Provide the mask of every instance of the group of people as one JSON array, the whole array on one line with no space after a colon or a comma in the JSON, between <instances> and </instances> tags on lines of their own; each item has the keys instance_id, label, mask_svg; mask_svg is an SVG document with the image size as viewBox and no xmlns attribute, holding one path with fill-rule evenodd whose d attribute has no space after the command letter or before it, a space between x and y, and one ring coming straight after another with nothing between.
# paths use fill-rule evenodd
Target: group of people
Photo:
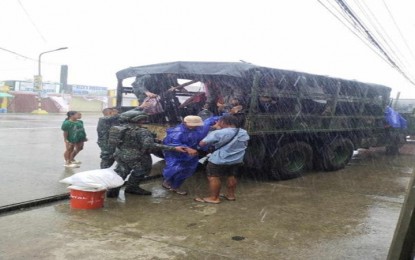
<instances>
[{"instance_id":1,"label":"group of people","mask_svg":"<svg viewBox=\"0 0 415 260\"><path fill-rule=\"evenodd\" d=\"M168 129L163 141L159 142L151 132L143 126L149 116L144 111L136 109L119 114L113 108L111 113L104 109L104 117L100 118L98 125L98 143L101 149L101 168L108 168L116 161L115 171L124 179L130 175L125 188L125 193L140 195L151 195L151 192L140 187L140 183L150 174L152 166L151 154L162 149L166 165L163 171L163 178L162 187L179 195L187 195L186 191L180 189L185 180L194 174L199 162L199 156L209 154L207 169L209 185L209 196L202 198L195 198L197 202L212 203L220 203L221 177L227 177L227 192L222 197L229 200L235 200L236 176L237 170L242 163L249 136L244 129L239 128L239 119L232 115L227 115L220 117L210 117L204 120L200 117L195 115L186 116L181 124ZM118 197L120 188L114 188L107 191L107 197Z\"/></svg>"},{"instance_id":2,"label":"group of people","mask_svg":"<svg viewBox=\"0 0 415 260\"><path fill-rule=\"evenodd\" d=\"M204 109L197 115L191 115L184 117L183 122L177 126L167 129L166 136L162 141L156 139L152 133L142 125L157 112L153 111L172 110L163 103L162 109L154 106L160 106L159 92L162 100L171 98L169 94L177 89L182 89L196 80L178 86L174 77L168 75L160 79L152 76L139 76L132 85L141 105L135 109L119 114L116 108L107 108L102 111L104 116L99 119L97 128L98 138L98 144L101 150L101 159L100 168L110 168L116 161L115 172L124 179L130 176L126 182L125 193L140 195L151 195L152 193L140 187L140 183L150 174L152 166L151 153L156 153L162 151L166 164L163 170L163 178L162 187L178 195L187 195L187 192L181 189L182 184L195 173L201 157L208 156L208 163L206 168L209 185L209 196L195 199L196 201L206 203L220 203L221 177L226 177L227 191L222 197L228 200L235 200L235 191L237 183L236 176L238 169L242 163L249 137L246 131L240 128L241 122L240 117L235 116L245 108L242 96L235 97L233 92L220 97L215 89L215 85L210 81L205 82L207 99ZM75 111L69 111L66 119L62 126L66 147L65 156L65 167L74 168L79 166L80 162L75 160L75 156L83 149L83 143L87 140L80 113ZM107 191L107 197L118 198L120 187ZM156 90L148 86L158 86Z\"/></svg>"}]
</instances>

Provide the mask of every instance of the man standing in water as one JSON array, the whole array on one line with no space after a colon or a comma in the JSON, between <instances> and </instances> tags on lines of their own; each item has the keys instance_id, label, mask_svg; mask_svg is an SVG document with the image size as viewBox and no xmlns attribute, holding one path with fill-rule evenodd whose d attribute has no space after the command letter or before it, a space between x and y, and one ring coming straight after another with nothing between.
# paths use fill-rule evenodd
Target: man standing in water
<instances>
[{"instance_id":1,"label":"man standing in water","mask_svg":"<svg viewBox=\"0 0 415 260\"><path fill-rule=\"evenodd\" d=\"M227 192L222 196L227 200L232 201L236 200L235 192L237 184L236 176L239 167L242 165L245 152L249 140L249 136L245 130L237 127L239 119L232 115L225 115L220 119L215 127L220 129L208 134L199 144L199 146L214 145L215 150L209 158L207 168L207 172L210 196L203 198L195 198L195 201L199 202L216 204L220 203L221 177L227 177Z\"/></svg>"}]
</instances>

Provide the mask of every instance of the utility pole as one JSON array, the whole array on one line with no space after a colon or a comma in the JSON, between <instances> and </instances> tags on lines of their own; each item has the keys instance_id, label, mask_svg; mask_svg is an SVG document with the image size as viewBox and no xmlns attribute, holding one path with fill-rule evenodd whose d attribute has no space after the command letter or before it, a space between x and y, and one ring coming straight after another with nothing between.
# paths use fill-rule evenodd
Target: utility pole
<instances>
[{"instance_id":1,"label":"utility pole","mask_svg":"<svg viewBox=\"0 0 415 260\"><path fill-rule=\"evenodd\" d=\"M42 110L41 106L43 86L42 85L41 65L41 59L42 55L48 53L63 50L68 49L68 47L63 47L61 48L56 49L52 50L43 52L39 54L38 63L38 75L35 75L34 78L34 91L38 92L38 108L35 110L31 112L34 114L47 114L47 111L43 110Z\"/></svg>"}]
</instances>

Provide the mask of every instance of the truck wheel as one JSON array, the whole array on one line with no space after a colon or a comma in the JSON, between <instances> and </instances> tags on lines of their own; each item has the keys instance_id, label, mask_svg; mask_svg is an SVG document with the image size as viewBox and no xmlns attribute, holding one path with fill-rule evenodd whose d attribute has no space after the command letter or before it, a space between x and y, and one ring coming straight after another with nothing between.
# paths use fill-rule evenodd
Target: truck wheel
<instances>
[{"instance_id":1,"label":"truck wheel","mask_svg":"<svg viewBox=\"0 0 415 260\"><path fill-rule=\"evenodd\" d=\"M329 171L333 171L344 168L350 160L353 154L354 148L353 144L351 140L347 138L339 138L330 143L325 145L323 149L322 156L322 160L324 170Z\"/></svg>"},{"instance_id":2,"label":"truck wheel","mask_svg":"<svg viewBox=\"0 0 415 260\"><path fill-rule=\"evenodd\" d=\"M294 143L289 143L281 147L277 152L271 159L271 170L270 168L272 178L278 180L285 180L295 178L300 176L305 170L309 169L312 164L312 157L313 153L310 145L304 142L292 142Z\"/></svg>"},{"instance_id":3,"label":"truck wheel","mask_svg":"<svg viewBox=\"0 0 415 260\"><path fill-rule=\"evenodd\" d=\"M392 145L394 146L386 146L385 151L387 155L398 155L399 153L399 151L400 147L398 146Z\"/></svg>"}]
</instances>

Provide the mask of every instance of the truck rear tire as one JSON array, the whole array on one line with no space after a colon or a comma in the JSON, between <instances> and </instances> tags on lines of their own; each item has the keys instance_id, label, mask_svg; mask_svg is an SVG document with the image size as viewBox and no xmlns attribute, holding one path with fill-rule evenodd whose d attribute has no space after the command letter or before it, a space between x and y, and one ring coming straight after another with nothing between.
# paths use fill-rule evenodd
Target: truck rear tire
<instances>
[{"instance_id":1,"label":"truck rear tire","mask_svg":"<svg viewBox=\"0 0 415 260\"><path fill-rule=\"evenodd\" d=\"M285 145L281 147L271 159L271 165L270 174L273 179L280 180L285 180L299 177L305 171L311 167L312 163L312 159L313 153L312 149L310 145L304 142L292 142Z\"/></svg>"},{"instance_id":2,"label":"truck rear tire","mask_svg":"<svg viewBox=\"0 0 415 260\"><path fill-rule=\"evenodd\" d=\"M338 138L332 142L327 144L323 147L322 156L322 161L324 170L329 171L333 171L341 169L345 167L349 162L353 154L354 146L351 140L347 138Z\"/></svg>"},{"instance_id":3,"label":"truck rear tire","mask_svg":"<svg viewBox=\"0 0 415 260\"><path fill-rule=\"evenodd\" d=\"M385 147L385 151L387 155L398 155L399 153L399 151L400 147L395 145L390 145L392 146L387 146Z\"/></svg>"}]
</instances>

